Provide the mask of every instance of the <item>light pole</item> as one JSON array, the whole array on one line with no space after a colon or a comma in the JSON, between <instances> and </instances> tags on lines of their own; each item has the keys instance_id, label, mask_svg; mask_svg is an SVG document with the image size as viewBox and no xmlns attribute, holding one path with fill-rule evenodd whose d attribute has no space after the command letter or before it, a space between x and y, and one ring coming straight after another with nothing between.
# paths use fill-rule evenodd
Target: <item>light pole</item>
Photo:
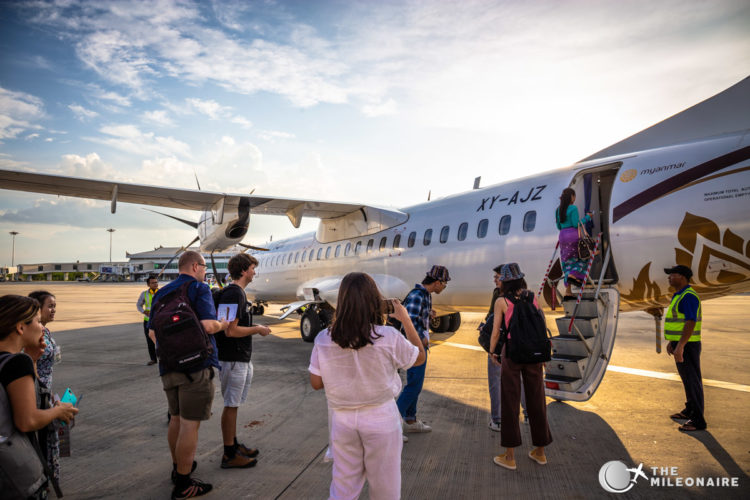
<instances>
[{"instance_id":1,"label":"light pole","mask_svg":"<svg viewBox=\"0 0 750 500\"><path fill-rule=\"evenodd\" d=\"M112 233L116 231L115 230L114 228L108 228L107 230L110 234L110 246L109 259L109 263L112 264Z\"/></svg>"},{"instance_id":2,"label":"light pole","mask_svg":"<svg viewBox=\"0 0 750 500\"><path fill-rule=\"evenodd\" d=\"M10 231L9 233L12 237L12 258L11 267L14 267L14 263L15 243L15 238L19 233L15 231Z\"/></svg>"}]
</instances>

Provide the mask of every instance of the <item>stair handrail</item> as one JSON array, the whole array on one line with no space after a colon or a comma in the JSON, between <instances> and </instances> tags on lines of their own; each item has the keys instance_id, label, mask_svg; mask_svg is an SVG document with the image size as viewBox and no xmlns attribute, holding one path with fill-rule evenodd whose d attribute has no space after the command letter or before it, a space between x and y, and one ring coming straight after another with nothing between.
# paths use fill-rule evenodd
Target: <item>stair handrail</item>
<instances>
[{"instance_id":1,"label":"stair handrail","mask_svg":"<svg viewBox=\"0 0 750 500\"><path fill-rule=\"evenodd\" d=\"M572 330L574 322L584 290L586 281L588 280L589 275L594 259L597 253L602 237L601 231L597 236L594 248L591 253L582 285L579 290L576 302L570 322L568 328L568 334L570 334Z\"/></svg>"},{"instance_id":2,"label":"stair handrail","mask_svg":"<svg viewBox=\"0 0 750 500\"><path fill-rule=\"evenodd\" d=\"M543 290L545 284L547 283L549 274L557 253L559 246L559 238L553 251L553 254L550 260L546 270L540 286L539 290L537 294L537 300L538 300ZM554 306L554 299L553 304Z\"/></svg>"}]
</instances>

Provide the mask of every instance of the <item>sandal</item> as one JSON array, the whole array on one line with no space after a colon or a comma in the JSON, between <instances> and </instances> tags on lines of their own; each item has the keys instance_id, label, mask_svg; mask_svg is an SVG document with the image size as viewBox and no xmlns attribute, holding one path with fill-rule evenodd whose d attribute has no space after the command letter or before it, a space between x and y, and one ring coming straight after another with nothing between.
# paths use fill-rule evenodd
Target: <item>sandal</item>
<instances>
[{"instance_id":1,"label":"sandal","mask_svg":"<svg viewBox=\"0 0 750 500\"><path fill-rule=\"evenodd\" d=\"M680 420L688 420L691 418L683 412L681 411L670 416L671 419Z\"/></svg>"}]
</instances>

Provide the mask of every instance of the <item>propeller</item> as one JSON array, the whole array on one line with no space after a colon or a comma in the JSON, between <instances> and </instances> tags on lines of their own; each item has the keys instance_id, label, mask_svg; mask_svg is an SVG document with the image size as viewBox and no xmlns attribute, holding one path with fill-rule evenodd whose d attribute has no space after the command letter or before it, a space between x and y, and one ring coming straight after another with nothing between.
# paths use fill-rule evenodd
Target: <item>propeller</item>
<instances>
[{"instance_id":1,"label":"propeller","mask_svg":"<svg viewBox=\"0 0 750 500\"><path fill-rule=\"evenodd\" d=\"M185 219L180 218L172 215L167 214L154 210L146 208L142 208L145 210L168 217L183 223L192 227L196 229L198 228L198 223L196 222Z\"/></svg>"},{"instance_id":2,"label":"propeller","mask_svg":"<svg viewBox=\"0 0 750 500\"><path fill-rule=\"evenodd\" d=\"M192 241L185 246L179 248L177 252L173 255L167 263L162 269L160 273L158 274L157 279L161 277L162 275L177 256L188 248L193 244L199 240L199 236L196 236Z\"/></svg>"}]
</instances>

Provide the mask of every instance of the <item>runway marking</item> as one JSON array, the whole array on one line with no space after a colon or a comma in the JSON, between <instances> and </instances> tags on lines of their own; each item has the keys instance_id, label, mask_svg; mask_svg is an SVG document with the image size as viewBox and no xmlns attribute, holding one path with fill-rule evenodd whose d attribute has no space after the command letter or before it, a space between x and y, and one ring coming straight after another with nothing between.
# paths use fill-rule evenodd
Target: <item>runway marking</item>
<instances>
[{"instance_id":1,"label":"runway marking","mask_svg":"<svg viewBox=\"0 0 750 500\"><path fill-rule=\"evenodd\" d=\"M606 369L610 371L646 377L675 381L681 382L679 375L673 373L669 373L610 365ZM703 379L703 385L713 387L750 393L750 386L741 384L734 383L711 379ZM445 345L453 347L484 352L483 348L479 346L455 343L446 341L433 340L430 344L441 345Z\"/></svg>"}]
</instances>

